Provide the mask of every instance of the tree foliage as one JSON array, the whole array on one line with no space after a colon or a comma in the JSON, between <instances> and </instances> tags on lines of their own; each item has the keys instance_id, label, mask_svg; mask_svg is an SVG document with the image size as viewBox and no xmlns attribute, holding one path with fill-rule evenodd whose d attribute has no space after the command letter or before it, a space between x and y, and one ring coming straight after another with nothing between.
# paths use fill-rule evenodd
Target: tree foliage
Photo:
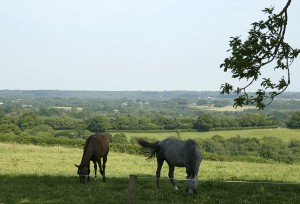
<instances>
[{"instance_id":1,"label":"tree foliage","mask_svg":"<svg viewBox=\"0 0 300 204\"><path fill-rule=\"evenodd\" d=\"M290 83L290 66L300 53L300 50L292 48L284 39L286 33L288 18L288 9L292 0L288 0L287 3L281 11L277 14L274 13L274 7L270 8L266 8L262 11L268 15L267 19L252 23L252 29L250 29L248 38L243 43L241 36L233 37L232 36L229 44L231 48L228 51L230 52L231 56L225 59L224 62L219 66L226 72L230 70L232 74L232 78L236 78L240 80L244 79L248 81L245 86L234 88L234 86L228 83L222 84L221 89L221 94L228 94L232 92L237 92L238 96L235 100L234 107L246 105L255 104L257 108L262 109L273 101L275 97L285 91L288 87ZM266 67L267 65L273 67L275 71L279 70L283 70L286 74L279 79L279 81L275 81L269 77L262 77L262 68ZM247 88L255 82L261 80L260 86L254 95L247 94Z\"/></svg>"},{"instance_id":2,"label":"tree foliage","mask_svg":"<svg viewBox=\"0 0 300 204\"><path fill-rule=\"evenodd\" d=\"M298 112L300 111L296 112L290 117L286 123L286 124L288 128L299 129L300 127L300 112Z\"/></svg>"}]
</instances>

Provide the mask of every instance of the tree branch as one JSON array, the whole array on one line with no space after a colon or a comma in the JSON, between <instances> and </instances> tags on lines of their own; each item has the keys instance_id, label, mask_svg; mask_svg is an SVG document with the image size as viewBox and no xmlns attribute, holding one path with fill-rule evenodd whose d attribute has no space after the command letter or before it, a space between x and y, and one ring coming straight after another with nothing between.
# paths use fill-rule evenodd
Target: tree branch
<instances>
[{"instance_id":1,"label":"tree branch","mask_svg":"<svg viewBox=\"0 0 300 204\"><path fill-rule=\"evenodd\" d=\"M242 106L246 104L251 104L255 105L260 109L262 109L273 101L275 97L284 92L288 87L290 83L290 73L289 66L293 63L295 58L299 55L300 51L299 49L294 49L284 41L288 19L288 9L292 1L293 0L288 0L286 4L278 14L273 14L275 8L267 8L262 11L269 15L267 20L253 23L253 27L249 32L249 36L246 41L242 42L239 37L232 37L230 43L231 56L225 59L223 64L220 65L224 72L231 70L233 79L234 78L250 80L243 88L237 87L235 90L231 84L226 83L221 86L221 94L227 93L228 94L233 91L239 95L235 100L234 106ZM287 81L282 77L278 83L273 83L270 78L263 78L263 82L260 84L261 88L257 90L254 97L247 94L246 89L252 85L256 81L261 78L261 68L275 61L277 65L274 68L274 70L279 69L286 70L287 74ZM272 90L268 94L266 90Z\"/></svg>"}]
</instances>

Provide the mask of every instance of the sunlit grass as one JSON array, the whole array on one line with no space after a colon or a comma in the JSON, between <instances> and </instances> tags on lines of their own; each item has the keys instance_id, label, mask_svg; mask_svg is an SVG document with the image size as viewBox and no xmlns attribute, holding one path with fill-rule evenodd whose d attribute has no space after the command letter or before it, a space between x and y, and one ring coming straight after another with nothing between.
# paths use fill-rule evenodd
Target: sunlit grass
<instances>
[{"instance_id":1,"label":"sunlit grass","mask_svg":"<svg viewBox=\"0 0 300 204\"><path fill-rule=\"evenodd\" d=\"M199 106L191 105L188 107L201 110L218 111L222 112L229 111L234 112L239 111L243 111L249 109L256 109L256 107L254 106L250 106L236 107L236 108L230 105L228 106L221 107L207 106Z\"/></svg>"},{"instance_id":2,"label":"sunlit grass","mask_svg":"<svg viewBox=\"0 0 300 204\"><path fill-rule=\"evenodd\" d=\"M276 128L272 128L274 129L260 129L238 130L223 130L219 131L199 132L180 132L179 134L181 139L192 139L203 138L201 139L209 138L215 135L219 135L225 138L227 138L234 137L238 135L242 137L250 137L250 138L254 137L259 139L265 137L270 137L268 136L279 138L286 142L290 141L291 139L295 139L300 140L300 130L298 129ZM161 140L171 136L175 137L178 135L175 131L173 132L163 132L159 133L149 132L125 132L125 133L129 140L131 136L136 136L154 138L158 140Z\"/></svg>"},{"instance_id":3,"label":"sunlit grass","mask_svg":"<svg viewBox=\"0 0 300 204\"><path fill-rule=\"evenodd\" d=\"M6 144L0 142L0 174L19 175L32 175L67 176L76 176L76 168L73 164L79 164L82 156L82 150L77 148L51 147L45 147L30 145ZM300 182L300 165L289 165L281 163L264 164L240 162L224 162L208 161L204 159L201 166L200 180L255 180L268 181L291 182ZM140 175L146 175L151 177L155 177L156 167L156 163L155 159L151 160L147 160L142 156L133 155L122 153L109 152L106 173L107 177L127 177L131 174ZM184 179L186 175L184 168L175 168L175 177L178 179ZM167 179L168 171L168 165L165 163L163 167L161 176ZM95 171L91 169L92 176Z\"/></svg>"}]
</instances>

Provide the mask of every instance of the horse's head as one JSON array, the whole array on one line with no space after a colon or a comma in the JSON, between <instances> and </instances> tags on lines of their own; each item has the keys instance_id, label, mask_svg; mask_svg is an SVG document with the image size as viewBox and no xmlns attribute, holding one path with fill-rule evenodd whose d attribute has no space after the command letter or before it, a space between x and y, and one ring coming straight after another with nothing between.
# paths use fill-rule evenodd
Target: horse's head
<instances>
[{"instance_id":1,"label":"horse's head","mask_svg":"<svg viewBox=\"0 0 300 204\"><path fill-rule=\"evenodd\" d=\"M88 178L90 171L89 173L89 169L88 166L83 165L79 165L73 164L78 168L77 173L79 176L80 182L81 184L85 184L87 181L87 176Z\"/></svg>"},{"instance_id":2,"label":"horse's head","mask_svg":"<svg viewBox=\"0 0 300 204\"><path fill-rule=\"evenodd\" d=\"M193 194L195 193L196 188L198 181L197 176L191 176L187 178L186 183L186 191L187 193L192 195Z\"/></svg>"}]
</instances>

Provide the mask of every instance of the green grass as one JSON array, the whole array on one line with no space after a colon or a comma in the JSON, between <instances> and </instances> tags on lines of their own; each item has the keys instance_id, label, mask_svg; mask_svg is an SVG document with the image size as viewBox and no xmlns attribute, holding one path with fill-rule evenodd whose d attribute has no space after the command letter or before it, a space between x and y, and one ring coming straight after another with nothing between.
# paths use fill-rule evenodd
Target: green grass
<instances>
[{"instance_id":1,"label":"green grass","mask_svg":"<svg viewBox=\"0 0 300 204\"><path fill-rule=\"evenodd\" d=\"M64 107L58 106L54 106L51 108L62 109L67 111L71 111L73 107ZM80 107L75 107L77 111L81 111L84 109Z\"/></svg>"},{"instance_id":2,"label":"green grass","mask_svg":"<svg viewBox=\"0 0 300 204\"><path fill-rule=\"evenodd\" d=\"M234 112L243 111L249 109L256 109L256 107L254 106L248 106L238 107L236 108L232 106L217 107L211 106L198 106L190 105L189 107L191 108L203 110L216 111L224 112L226 111L230 111Z\"/></svg>"},{"instance_id":3,"label":"green grass","mask_svg":"<svg viewBox=\"0 0 300 204\"><path fill-rule=\"evenodd\" d=\"M189 139L202 138L204 139L209 138L215 135L219 135L224 137L225 138L235 137L235 136L239 135L242 137L254 137L259 139L268 136L279 138L286 142L290 141L291 139L295 139L300 140L300 130L298 129L276 128L272 129L260 129L238 130L223 130L219 131L199 132L180 132L180 137L183 139ZM148 137L154 138L158 140L161 140L170 136L177 136L177 134L174 130L174 132L160 132L156 133L150 132L125 132L126 136L130 139L131 136L135 136Z\"/></svg>"},{"instance_id":4,"label":"green grass","mask_svg":"<svg viewBox=\"0 0 300 204\"><path fill-rule=\"evenodd\" d=\"M135 203L142 203L297 203L300 199L300 175L300 165L246 163L242 162L216 162L204 160L201 166L200 182L195 196L187 196L184 191L184 181L180 180L185 178L185 168L175 168L175 178L178 179L180 191L173 191L171 185L167 179L168 170L166 163L162 170L161 191L156 190L154 177L156 168L155 160L148 161L141 156L110 152L107 164L107 183L103 184L100 179L96 180L92 179L87 185L80 185L74 165L80 162L83 150L76 148L48 147L0 143L0 203L123 203L127 203L128 175L133 174L138 175L135 191ZM258 181L258 183L228 183L223 181ZM259 183L265 181L269 183ZM221 182L214 180L223 180Z\"/></svg>"}]
</instances>

